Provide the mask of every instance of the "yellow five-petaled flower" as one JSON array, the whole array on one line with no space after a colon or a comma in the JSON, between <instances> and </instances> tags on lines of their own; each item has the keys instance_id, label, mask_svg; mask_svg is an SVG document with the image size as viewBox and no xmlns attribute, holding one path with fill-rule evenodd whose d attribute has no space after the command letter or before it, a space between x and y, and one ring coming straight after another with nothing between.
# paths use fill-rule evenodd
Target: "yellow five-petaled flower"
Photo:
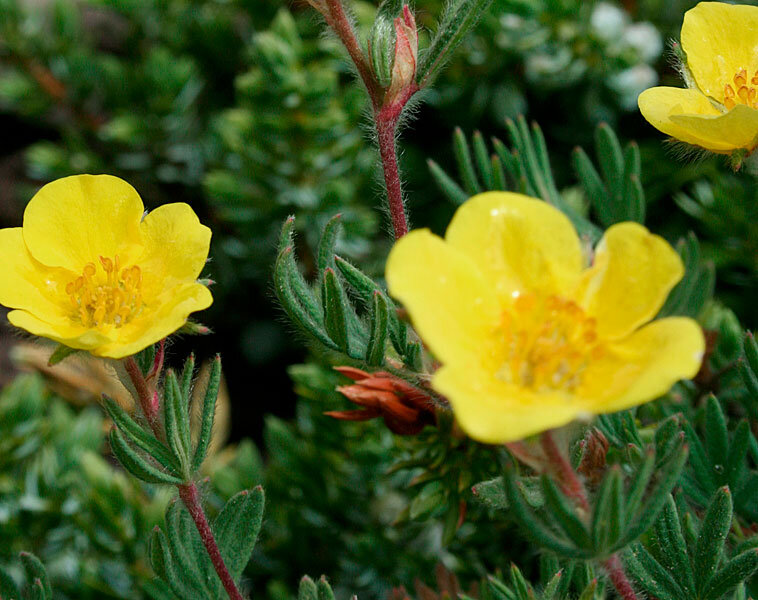
<instances>
[{"instance_id":1,"label":"yellow five-petaled flower","mask_svg":"<svg viewBox=\"0 0 758 600\"><path fill-rule=\"evenodd\" d=\"M34 334L52 339L71 348L85 350L97 356L121 358L134 354L179 329L192 312L206 308L213 302L210 290L196 281L208 257L211 231L201 224L189 205L182 203L164 205L144 216L144 205L134 188L119 178L106 175L82 175L63 178L46 185L29 201L24 214L23 227L0 229L0 253L4 266L0 276L0 303L13 309L8 316L11 323Z\"/></svg>"},{"instance_id":2,"label":"yellow five-petaled flower","mask_svg":"<svg viewBox=\"0 0 758 600\"><path fill-rule=\"evenodd\" d=\"M581 416L618 411L653 399L665 393L675 381L696 375L704 353L704 338L699 325L689 318L671 317L650 322L683 274L683 264L672 246L637 223L621 223L611 227L597 246L592 264L586 267L581 243L571 223L560 211L541 201L514 193L490 192L472 198L458 209L443 239L425 230L415 230L397 242L389 257L386 274L390 292L404 303L419 334L443 365L433 374L432 386L447 397L462 428L474 439L491 443L514 441L565 424Z\"/></svg>"},{"instance_id":3,"label":"yellow five-petaled flower","mask_svg":"<svg viewBox=\"0 0 758 600\"><path fill-rule=\"evenodd\" d=\"M689 88L656 87L646 90L639 96L638 103L643 116L659 130L679 140L718 153L729 154L736 150L752 152L758 144L758 13L758 6L734 5L718 2L702 2L685 14L681 34L681 45L686 57L686 68L690 75Z\"/></svg>"}]
</instances>

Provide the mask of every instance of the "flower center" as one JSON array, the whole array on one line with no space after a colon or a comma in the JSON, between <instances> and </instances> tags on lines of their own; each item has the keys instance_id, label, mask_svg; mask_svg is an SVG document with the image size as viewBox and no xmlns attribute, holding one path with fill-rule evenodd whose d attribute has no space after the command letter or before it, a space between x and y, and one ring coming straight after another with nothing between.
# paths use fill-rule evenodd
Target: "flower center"
<instances>
[{"instance_id":1,"label":"flower center","mask_svg":"<svg viewBox=\"0 0 758 600\"><path fill-rule=\"evenodd\" d=\"M511 310L504 312L500 333L504 351L504 361L496 376L502 380L540 392L560 390L572 392L580 385L585 369L591 360L599 358L603 353L603 347L597 336L595 319L586 316L583 310L574 302L554 295L544 298L529 294L521 294L515 297Z\"/></svg>"},{"instance_id":2,"label":"flower center","mask_svg":"<svg viewBox=\"0 0 758 600\"><path fill-rule=\"evenodd\" d=\"M140 312L143 306L141 293L142 275L140 267L135 265L121 268L119 256L115 255L114 259L99 256L100 270L95 263L89 263L84 266L82 275L67 284L65 289L74 310L72 318L87 327L100 327L106 325L113 325L118 328L127 323Z\"/></svg>"},{"instance_id":3,"label":"flower center","mask_svg":"<svg viewBox=\"0 0 758 600\"><path fill-rule=\"evenodd\" d=\"M729 111L738 104L743 104L758 110L758 89L753 86L758 86L758 70L753 75L748 82L748 75L746 69L743 68L734 75L733 79L734 87L730 84L726 84L724 90L724 105Z\"/></svg>"}]
</instances>

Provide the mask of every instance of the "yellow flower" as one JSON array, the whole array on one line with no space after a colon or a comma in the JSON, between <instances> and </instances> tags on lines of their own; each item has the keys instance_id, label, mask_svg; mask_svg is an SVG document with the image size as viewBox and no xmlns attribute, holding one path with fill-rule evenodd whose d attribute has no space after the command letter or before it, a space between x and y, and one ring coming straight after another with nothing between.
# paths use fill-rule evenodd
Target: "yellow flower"
<instances>
[{"instance_id":1,"label":"yellow flower","mask_svg":"<svg viewBox=\"0 0 758 600\"><path fill-rule=\"evenodd\" d=\"M758 42L755 35L758 30L758 7L745 5L732 5L719 2L702 2L685 14L681 34L681 44L687 60L687 68L691 76L688 89L665 87L654 87L643 92L638 99L639 107L645 119L662 132L682 141L718 153L729 154L736 150L753 151L758 144Z\"/></svg>"},{"instance_id":2,"label":"yellow flower","mask_svg":"<svg viewBox=\"0 0 758 600\"><path fill-rule=\"evenodd\" d=\"M4 265L0 275L0 303L13 309L8 316L11 323L32 333L99 356L121 358L134 354L179 329L192 312L206 308L212 303L211 291L196 281L207 259L211 234L187 204L177 203L161 206L143 218L144 205L134 188L121 179L106 175L82 175L63 178L46 185L29 202L24 214L23 227L0 229L0 255Z\"/></svg>"},{"instance_id":3,"label":"yellow flower","mask_svg":"<svg viewBox=\"0 0 758 600\"><path fill-rule=\"evenodd\" d=\"M462 428L473 438L490 443L514 441L592 414L614 412L654 399L666 392L675 381L696 375L704 353L704 338L700 327L692 319L673 317L650 322L684 272L680 258L667 242L635 222L612 225L596 248L593 265L585 266L580 241L571 223L560 211L541 201L514 193L492 192L475 196L459 208L449 226L444 240L426 230L414 230L396 244L389 256L386 274L390 292L404 303L419 334L443 365L433 375L432 386L448 398Z\"/></svg>"}]
</instances>

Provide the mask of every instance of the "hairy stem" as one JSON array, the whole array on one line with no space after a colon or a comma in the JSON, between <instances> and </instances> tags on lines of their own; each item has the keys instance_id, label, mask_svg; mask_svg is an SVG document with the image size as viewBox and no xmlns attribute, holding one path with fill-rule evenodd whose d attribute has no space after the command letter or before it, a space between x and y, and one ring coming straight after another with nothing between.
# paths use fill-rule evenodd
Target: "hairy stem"
<instances>
[{"instance_id":1,"label":"hairy stem","mask_svg":"<svg viewBox=\"0 0 758 600\"><path fill-rule=\"evenodd\" d=\"M622 564L617 554L614 554L602 563L603 566L615 588L623 600L639 600L625 572Z\"/></svg>"},{"instance_id":2,"label":"hairy stem","mask_svg":"<svg viewBox=\"0 0 758 600\"><path fill-rule=\"evenodd\" d=\"M395 240L408 233L408 226L402 194L402 189L397 158L395 134L396 133L397 119L383 119L379 113L375 122L388 202Z\"/></svg>"},{"instance_id":3,"label":"hairy stem","mask_svg":"<svg viewBox=\"0 0 758 600\"><path fill-rule=\"evenodd\" d=\"M328 24L335 32L348 52L371 98L374 108L378 107L380 100L380 92L379 87L357 39L351 22L346 14L341 0L325 0L328 14L325 16Z\"/></svg>"},{"instance_id":4,"label":"hairy stem","mask_svg":"<svg viewBox=\"0 0 758 600\"><path fill-rule=\"evenodd\" d=\"M547 459L555 471L564 492L568 496L574 500L578 506L589 513L590 507L586 490L583 483L566 456L562 453L553 436L552 431L548 430L541 435L540 439L541 445ZM601 563L618 593L623 600L638 600L621 562L616 553Z\"/></svg>"},{"instance_id":5,"label":"hairy stem","mask_svg":"<svg viewBox=\"0 0 758 600\"><path fill-rule=\"evenodd\" d=\"M217 573L228 595L231 600L244 600L225 564L201 504L197 487L194 482L177 485L180 497L192 517L206 550ZM158 392L152 379L156 379L163 364L164 354L164 347L161 343L150 377L146 379L135 359L131 357L124 359L124 366L135 388L140 406L151 428L158 439L165 439L161 427L159 416L160 405Z\"/></svg>"},{"instance_id":6,"label":"hairy stem","mask_svg":"<svg viewBox=\"0 0 758 600\"><path fill-rule=\"evenodd\" d=\"M178 486L179 495L190 514L200 535L205 548L230 600L244 600L225 564L201 504L197 487L195 482Z\"/></svg>"},{"instance_id":7,"label":"hairy stem","mask_svg":"<svg viewBox=\"0 0 758 600\"><path fill-rule=\"evenodd\" d=\"M584 485L576 472L573 468L568 459L560 450L554 438L551 429L541 435L540 439L543 450L549 462L554 468L564 493L575 501L579 507L585 511L589 511L589 504L586 491Z\"/></svg>"},{"instance_id":8,"label":"hairy stem","mask_svg":"<svg viewBox=\"0 0 758 600\"><path fill-rule=\"evenodd\" d=\"M136 391L138 400L143 413L147 419L150 426L159 437L159 421L158 417L159 407L159 401L157 391L149 385L134 357L129 357L124 360L124 364L126 371L129 376Z\"/></svg>"}]
</instances>

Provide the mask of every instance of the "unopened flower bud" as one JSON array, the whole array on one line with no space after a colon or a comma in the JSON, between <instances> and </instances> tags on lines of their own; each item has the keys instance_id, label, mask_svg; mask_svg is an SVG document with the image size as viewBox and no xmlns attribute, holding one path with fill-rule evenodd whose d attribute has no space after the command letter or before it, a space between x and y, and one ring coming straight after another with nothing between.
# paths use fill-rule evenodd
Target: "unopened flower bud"
<instances>
[{"instance_id":1,"label":"unopened flower bud","mask_svg":"<svg viewBox=\"0 0 758 600\"><path fill-rule=\"evenodd\" d=\"M395 18L394 22L395 30L395 52L390 83L384 99L385 105L394 103L402 94L414 85L417 67L418 49L418 34L414 17L408 6L406 4L403 8L403 16Z\"/></svg>"},{"instance_id":2,"label":"unopened flower bud","mask_svg":"<svg viewBox=\"0 0 758 600\"><path fill-rule=\"evenodd\" d=\"M400 435L411 435L419 433L425 426L435 422L435 413L432 399L422 390L387 372L368 373L357 368L342 366L334 369L356 382L351 385L337 387L338 391L354 403L364 408L357 410L325 412L326 415L342 420L362 421L382 417L390 430Z\"/></svg>"}]
</instances>

